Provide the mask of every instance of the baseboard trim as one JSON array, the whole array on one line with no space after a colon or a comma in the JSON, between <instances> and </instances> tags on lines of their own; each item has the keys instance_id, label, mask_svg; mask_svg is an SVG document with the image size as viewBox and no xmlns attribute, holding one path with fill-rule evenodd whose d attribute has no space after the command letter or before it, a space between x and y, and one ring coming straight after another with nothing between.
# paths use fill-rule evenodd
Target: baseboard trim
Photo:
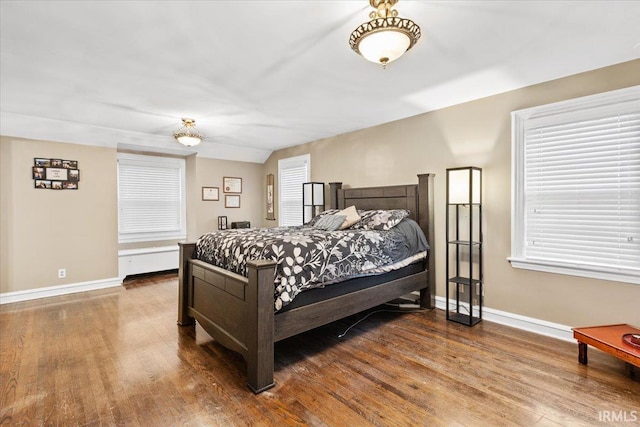
<instances>
[{"instance_id":1,"label":"baseboard trim","mask_svg":"<svg viewBox=\"0 0 640 427\"><path fill-rule=\"evenodd\" d=\"M5 304L26 301L30 300L70 294L120 286L122 282L118 277L113 278L62 285L19 291L0 293L0 304Z\"/></svg>"},{"instance_id":2,"label":"baseboard trim","mask_svg":"<svg viewBox=\"0 0 640 427\"><path fill-rule=\"evenodd\" d=\"M570 342L576 342L573 338L571 327L539 319L499 310L487 307L483 307L483 319L492 322L508 326L542 335ZM446 310L446 300L444 297L436 296L436 307L443 310Z\"/></svg>"}]
</instances>

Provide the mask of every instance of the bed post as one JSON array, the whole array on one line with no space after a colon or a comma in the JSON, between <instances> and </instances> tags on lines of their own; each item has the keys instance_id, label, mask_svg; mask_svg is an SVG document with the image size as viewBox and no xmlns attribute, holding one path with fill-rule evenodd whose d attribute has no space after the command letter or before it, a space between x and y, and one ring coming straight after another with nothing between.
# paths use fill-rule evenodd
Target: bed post
<instances>
[{"instance_id":1,"label":"bed post","mask_svg":"<svg viewBox=\"0 0 640 427\"><path fill-rule=\"evenodd\" d=\"M247 357L246 355L248 385L256 394L274 386L273 374L274 366L274 291L275 262L270 260L247 260L248 276L248 285L246 289L247 315Z\"/></svg>"},{"instance_id":2,"label":"bed post","mask_svg":"<svg viewBox=\"0 0 640 427\"><path fill-rule=\"evenodd\" d=\"M430 247L427 258L428 278L428 287L420 291L420 303L421 307L431 309L435 308L436 269L435 266L435 250L434 213L434 180L435 174L418 174L418 203L419 211L417 217L417 221L419 225L424 231Z\"/></svg>"},{"instance_id":3,"label":"bed post","mask_svg":"<svg viewBox=\"0 0 640 427\"><path fill-rule=\"evenodd\" d=\"M189 297L190 288L192 279L190 274L189 261L193 256L193 253L195 249L195 243L179 243L179 284L178 307L178 318L177 323L181 326L186 326L194 323L194 318L188 315Z\"/></svg>"},{"instance_id":4,"label":"bed post","mask_svg":"<svg viewBox=\"0 0 640 427\"><path fill-rule=\"evenodd\" d=\"M330 192L329 196L330 203L329 208L332 209L337 209L338 207L338 192L342 187L342 182L330 182L329 185L330 190L328 191Z\"/></svg>"}]
</instances>

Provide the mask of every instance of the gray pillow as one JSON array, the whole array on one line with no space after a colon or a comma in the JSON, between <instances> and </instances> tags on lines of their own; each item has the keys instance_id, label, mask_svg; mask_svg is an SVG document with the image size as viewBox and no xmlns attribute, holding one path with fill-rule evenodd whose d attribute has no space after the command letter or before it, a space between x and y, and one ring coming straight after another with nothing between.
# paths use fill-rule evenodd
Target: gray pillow
<instances>
[{"instance_id":1,"label":"gray pillow","mask_svg":"<svg viewBox=\"0 0 640 427\"><path fill-rule=\"evenodd\" d=\"M312 227L328 231L335 231L339 229L343 223L346 217L343 215L323 215Z\"/></svg>"},{"instance_id":2,"label":"gray pillow","mask_svg":"<svg viewBox=\"0 0 640 427\"><path fill-rule=\"evenodd\" d=\"M341 210L337 209L330 209L322 212L317 215L313 218L307 223L304 225L312 226L321 218L327 215L334 214L338 213Z\"/></svg>"}]
</instances>

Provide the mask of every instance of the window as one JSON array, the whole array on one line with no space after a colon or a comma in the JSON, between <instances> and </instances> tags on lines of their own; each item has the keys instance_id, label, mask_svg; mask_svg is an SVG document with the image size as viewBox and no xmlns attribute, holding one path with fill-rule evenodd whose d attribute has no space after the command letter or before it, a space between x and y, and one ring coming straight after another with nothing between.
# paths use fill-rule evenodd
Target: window
<instances>
[{"instance_id":1,"label":"window","mask_svg":"<svg viewBox=\"0 0 640 427\"><path fill-rule=\"evenodd\" d=\"M303 221L303 201L302 195L303 183L310 181L310 154L279 160L278 164L279 174L279 226L285 226L302 225Z\"/></svg>"},{"instance_id":2,"label":"window","mask_svg":"<svg viewBox=\"0 0 640 427\"><path fill-rule=\"evenodd\" d=\"M176 158L149 156L118 153L118 203L119 243L174 239L186 239L185 165L185 160Z\"/></svg>"},{"instance_id":3,"label":"window","mask_svg":"<svg viewBox=\"0 0 640 427\"><path fill-rule=\"evenodd\" d=\"M519 111L512 112L512 255L509 259L514 267L640 284L640 85L635 87Z\"/></svg>"}]
</instances>

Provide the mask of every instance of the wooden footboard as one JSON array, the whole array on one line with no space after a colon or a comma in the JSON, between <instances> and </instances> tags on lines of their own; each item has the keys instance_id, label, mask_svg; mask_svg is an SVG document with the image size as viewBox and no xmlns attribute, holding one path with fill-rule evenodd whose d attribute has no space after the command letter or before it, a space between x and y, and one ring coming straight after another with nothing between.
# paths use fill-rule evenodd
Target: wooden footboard
<instances>
[{"instance_id":1,"label":"wooden footboard","mask_svg":"<svg viewBox=\"0 0 640 427\"><path fill-rule=\"evenodd\" d=\"M179 283L179 303L178 324L182 326L193 324L194 319L218 342L224 346L241 354L247 362L248 386L256 393L263 391L273 386L274 304L274 286L275 264L272 260L247 261L248 278L236 274L192 258L195 247L195 243L180 243Z\"/></svg>"},{"instance_id":2,"label":"wooden footboard","mask_svg":"<svg viewBox=\"0 0 640 427\"><path fill-rule=\"evenodd\" d=\"M241 354L247 363L248 385L256 394L274 386L274 343L295 335L376 306L414 291L429 296L428 272L424 271L392 281L280 313L274 313L274 262L264 260L248 262L248 279L241 276L192 258L195 243L181 243L180 248L178 325L185 326L193 324L195 319L218 343ZM428 297L420 301L431 301Z\"/></svg>"},{"instance_id":3,"label":"wooden footboard","mask_svg":"<svg viewBox=\"0 0 640 427\"><path fill-rule=\"evenodd\" d=\"M247 261L247 278L192 258L196 243L180 243L178 322L181 326L193 325L195 319L220 344L241 354L246 359L248 384L256 394L273 386L274 350L275 342L381 304L414 291L420 291L420 305L425 308L435 308L435 262L433 236L433 174L419 175L419 185L365 188L342 190L340 183L331 183L333 208L348 203L367 209L372 205L380 209L407 208L423 230L431 246L423 272L382 283L378 285L279 313L274 313L274 286L275 264L272 260Z\"/></svg>"}]
</instances>

